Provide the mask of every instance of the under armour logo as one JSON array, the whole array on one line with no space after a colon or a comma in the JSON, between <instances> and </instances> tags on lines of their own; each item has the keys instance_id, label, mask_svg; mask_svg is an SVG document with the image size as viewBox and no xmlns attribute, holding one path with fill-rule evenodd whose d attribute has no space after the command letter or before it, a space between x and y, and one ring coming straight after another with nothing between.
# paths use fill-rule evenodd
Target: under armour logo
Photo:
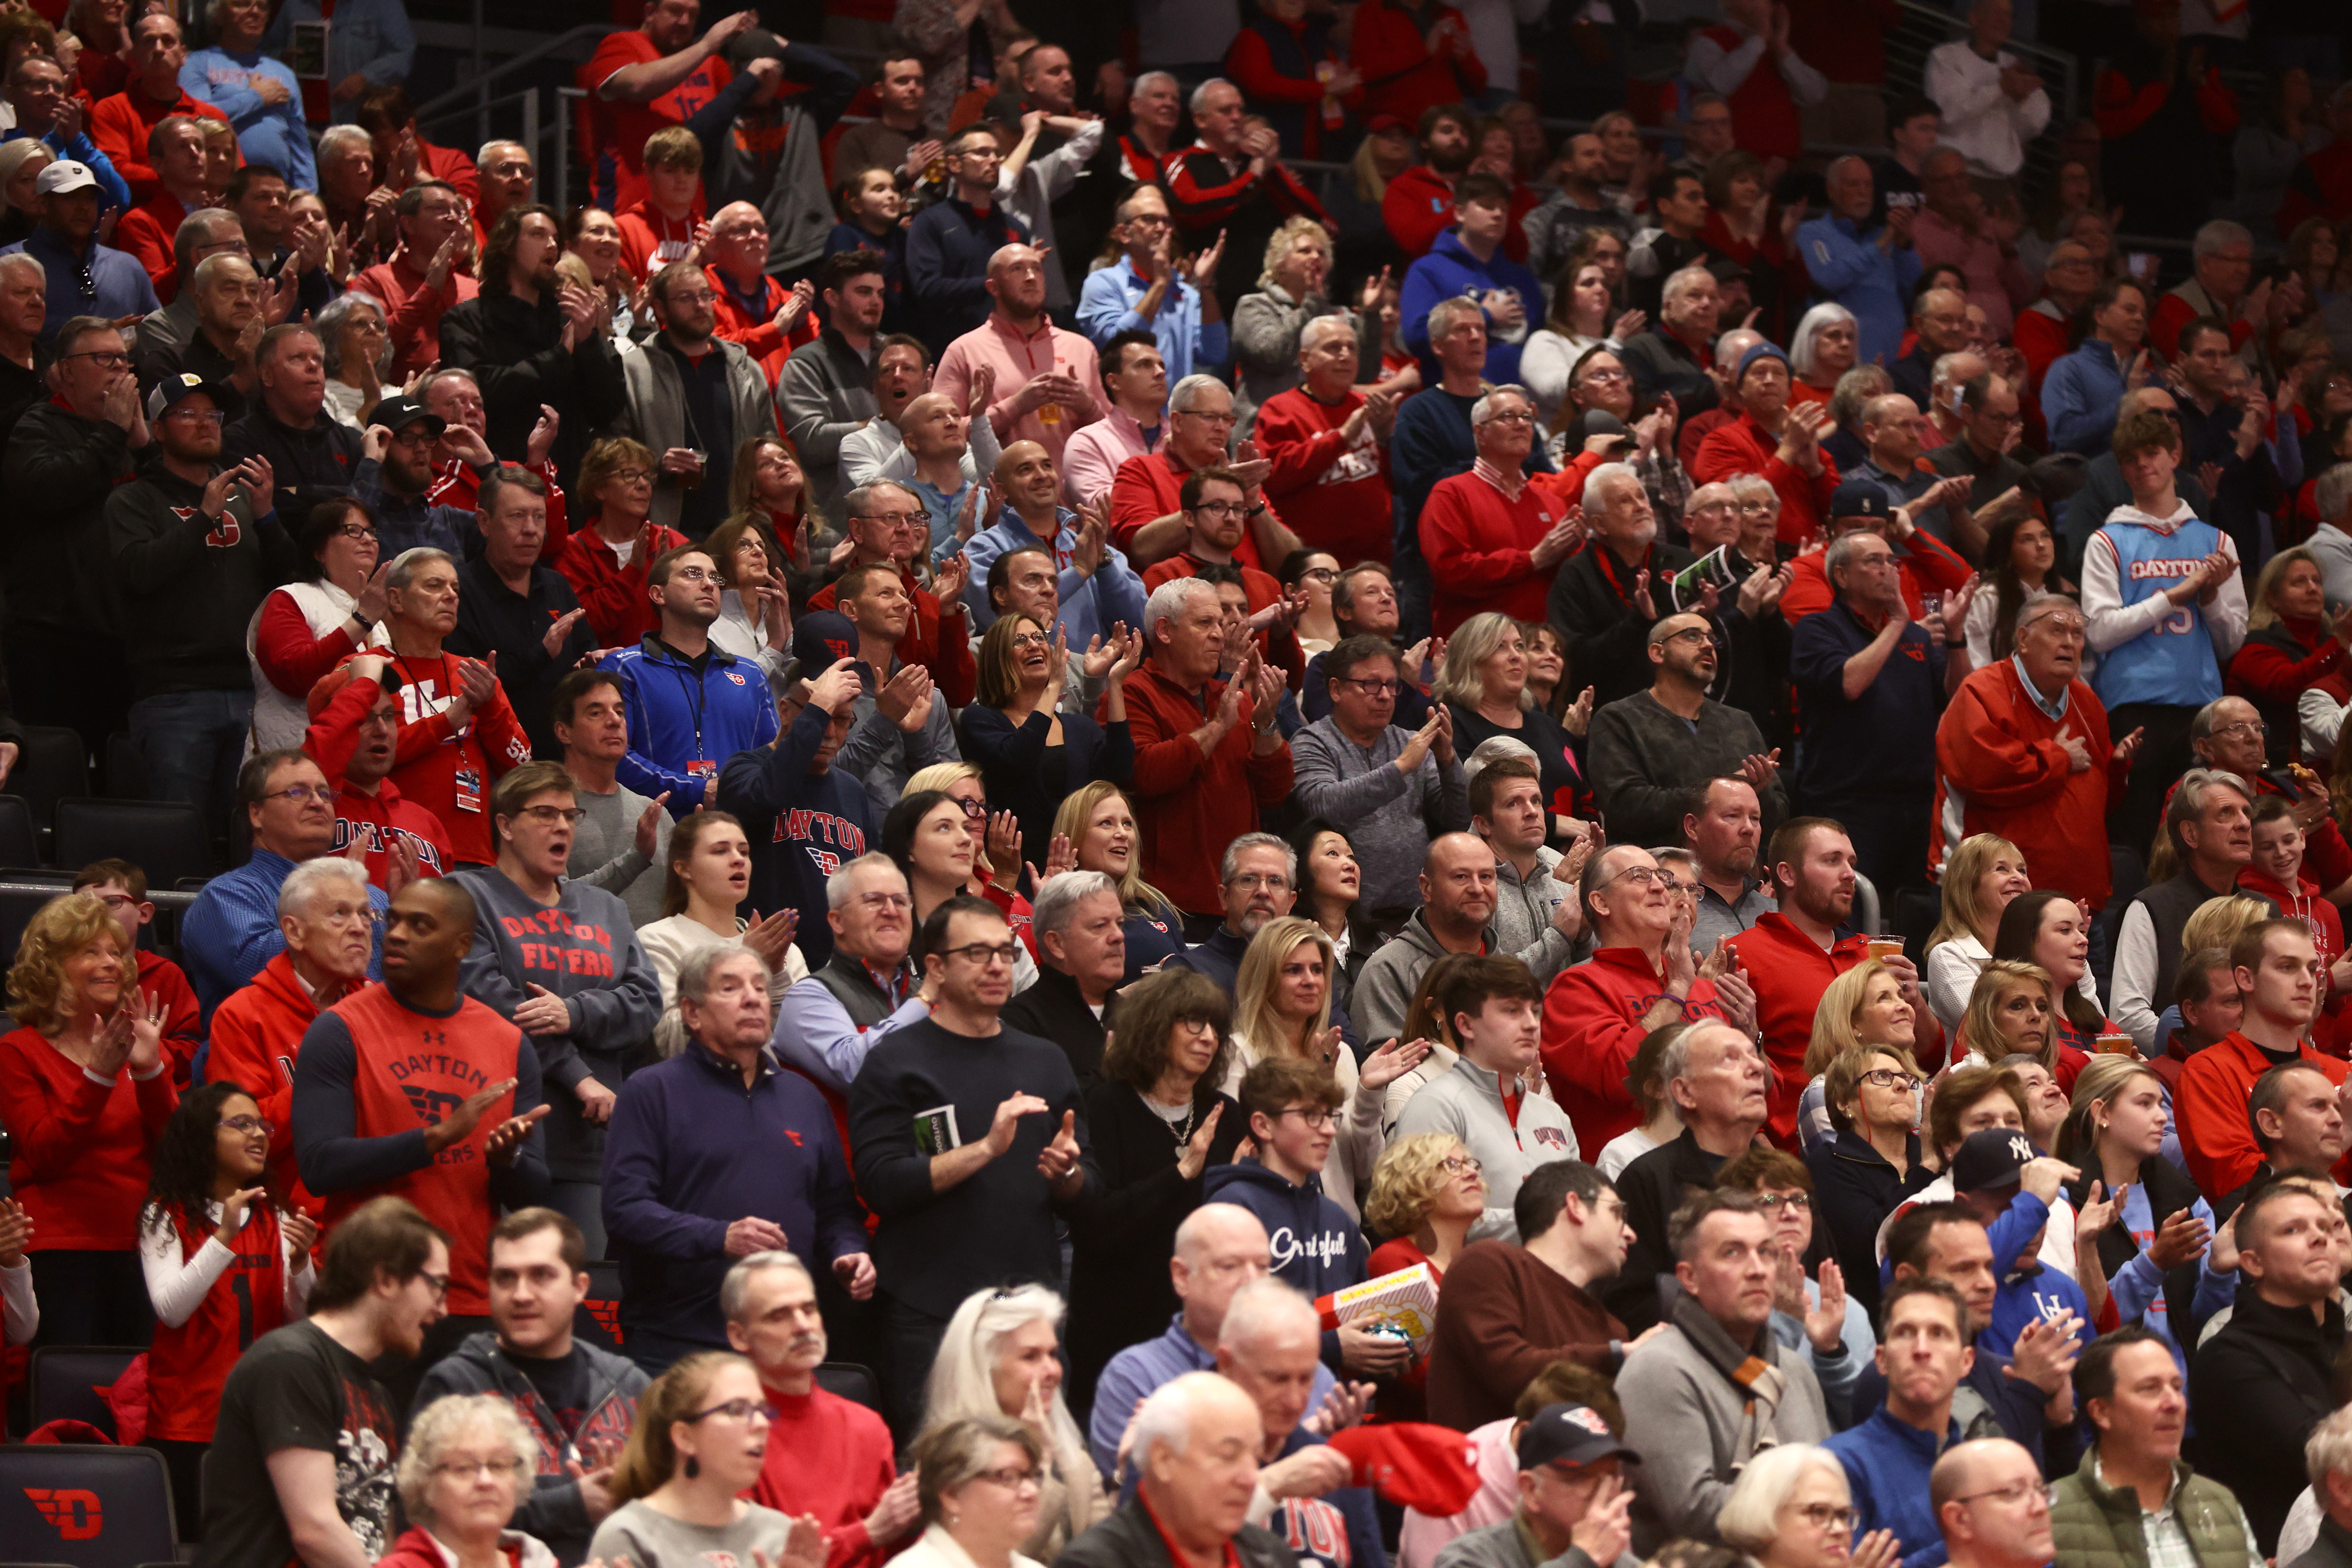
<instances>
[{"instance_id":1,"label":"under armour logo","mask_svg":"<svg viewBox=\"0 0 2352 1568\"><path fill-rule=\"evenodd\" d=\"M25 1488L23 1492L66 1542L96 1539L102 1531L101 1500L89 1490Z\"/></svg>"}]
</instances>

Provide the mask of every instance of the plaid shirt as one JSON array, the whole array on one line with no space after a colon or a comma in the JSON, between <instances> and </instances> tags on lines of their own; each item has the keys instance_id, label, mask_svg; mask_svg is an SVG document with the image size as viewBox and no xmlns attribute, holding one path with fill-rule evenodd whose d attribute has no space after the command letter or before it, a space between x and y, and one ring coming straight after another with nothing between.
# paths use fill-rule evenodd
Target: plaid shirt
<instances>
[{"instance_id":1,"label":"plaid shirt","mask_svg":"<svg viewBox=\"0 0 2352 1568\"><path fill-rule=\"evenodd\" d=\"M2172 1489L2161 1509L2152 1511L2141 1509L2141 1525L2147 1557L2147 1568L2200 1568L2189 1537L2173 1507L2179 1488L2179 1472L2176 1468ZM2262 1553L2251 1527L2240 1510L2240 1521L2245 1534L2250 1562L2258 1561ZM2105 1480L2103 1469L2100 1479Z\"/></svg>"},{"instance_id":2,"label":"plaid shirt","mask_svg":"<svg viewBox=\"0 0 2352 1568\"><path fill-rule=\"evenodd\" d=\"M1632 467L1645 487L1654 515L1664 518L1683 516L1696 486L1673 452L1661 449L1647 457L1630 459ZM1571 448L1569 437L1565 432L1553 436L1547 444L1547 454L1556 468L1564 469L1581 447Z\"/></svg>"}]
</instances>

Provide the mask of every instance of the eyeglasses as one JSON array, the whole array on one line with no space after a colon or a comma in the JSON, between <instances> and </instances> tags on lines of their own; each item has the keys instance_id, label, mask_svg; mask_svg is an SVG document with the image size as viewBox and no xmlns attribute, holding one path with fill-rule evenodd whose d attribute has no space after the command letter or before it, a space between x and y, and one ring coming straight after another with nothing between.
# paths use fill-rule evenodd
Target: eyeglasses
<instances>
[{"instance_id":1,"label":"eyeglasses","mask_svg":"<svg viewBox=\"0 0 2352 1568\"><path fill-rule=\"evenodd\" d=\"M1481 1162L1475 1158L1465 1155L1454 1155L1446 1158L1440 1163L1442 1169L1450 1174L1478 1173L1484 1170Z\"/></svg>"},{"instance_id":2,"label":"eyeglasses","mask_svg":"<svg viewBox=\"0 0 2352 1568\"><path fill-rule=\"evenodd\" d=\"M511 1479L524 1468L512 1455L490 1458L449 1460L433 1466L433 1474L464 1480L484 1479Z\"/></svg>"},{"instance_id":3,"label":"eyeglasses","mask_svg":"<svg viewBox=\"0 0 2352 1568\"><path fill-rule=\"evenodd\" d=\"M1042 1482L1038 1471L1027 1466L1008 1466L1001 1468L979 1471L973 1479L1012 1490L1016 1490L1024 1486L1040 1486Z\"/></svg>"},{"instance_id":4,"label":"eyeglasses","mask_svg":"<svg viewBox=\"0 0 2352 1568\"><path fill-rule=\"evenodd\" d=\"M344 524L335 530L333 536L356 541L364 540L373 541L378 538L376 531L371 527L356 524Z\"/></svg>"},{"instance_id":5,"label":"eyeglasses","mask_svg":"<svg viewBox=\"0 0 2352 1568\"><path fill-rule=\"evenodd\" d=\"M1051 646L1052 638L1043 632L1015 633L1011 639L1012 646L1016 648L1047 647Z\"/></svg>"},{"instance_id":6,"label":"eyeglasses","mask_svg":"<svg viewBox=\"0 0 2352 1568\"><path fill-rule=\"evenodd\" d=\"M1394 679L1372 679L1351 678L1342 678L1339 683L1356 687L1370 697L1394 696L1402 690L1402 683Z\"/></svg>"},{"instance_id":7,"label":"eyeglasses","mask_svg":"<svg viewBox=\"0 0 2352 1568\"><path fill-rule=\"evenodd\" d=\"M675 580L695 583L714 582L720 580L716 571L697 567L674 568L669 576Z\"/></svg>"},{"instance_id":8,"label":"eyeglasses","mask_svg":"<svg viewBox=\"0 0 2352 1568\"><path fill-rule=\"evenodd\" d=\"M1710 642L1714 640L1712 630L1705 626L1691 626L1671 634L1657 640L1665 644L1686 642L1695 643L1704 641Z\"/></svg>"},{"instance_id":9,"label":"eyeglasses","mask_svg":"<svg viewBox=\"0 0 2352 1568\"><path fill-rule=\"evenodd\" d=\"M241 1115L224 1119L217 1124L223 1128L243 1134L249 1134L257 1131L265 1135L272 1133L275 1130L275 1123L268 1118L252 1115Z\"/></svg>"},{"instance_id":10,"label":"eyeglasses","mask_svg":"<svg viewBox=\"0 0 2352 1568\"><path fill-rule=\"evenodd\" d=\"M1285 874L1239 874L1230 879L1226 885L1251 890L1280 891L1289 888L1289 879Z\"/></svg>"},{"instance_id":11,"label":"eyeglasses","mask_svg":"<svg viewBox=\"0 0 2352 1568\"><path fill-rule=\"evenodd\" d=\"M959 948L941 950L942 958L961 957L976 966L985 967L992 962L1000 962L1009 967L1016 963L1019 950L1017 942L1007 942L1002 944L971 943Z\"/></svg>"},{"instance_id":12,"label":"eyeglasses","mask_svg":"<svg viewBox=\"0 0 2352 1568\"><path fill-rule=\"evenodd\" d=\"M1491 424L1519 424L1533 425L1535 416L1532 413L1523 410L1491 413L1485 423Z\"/></svg>"},{"instance_id":13,"label":"eyeglasses","mask_svg":"<svg viewBox=\"0 0 2352 1568\"><path fill-rule=\"evenodd\" d=\"M1601 382L1616 383L1631 381L1630 373L1621 368L1612 367L1595 367L1586 371L1577 383L1580 385L1589 382Z\"/></svg>"},{"instance_id":14,"label":"eyeglasses","mask_svg":"<svg viewBox=\"0 0 2352 1568\"><path fill-rule=\"evenodd\" d=\"M722 1415L731 1421L747 1422L755 1417L771 1422L777 1419L779 1413L773 1405L764 1402L738 1398L695 1412L685 1418L688 1424L698 1423L715 1415Z\"/></svg>"},{"instance_id":15,"label":"eyeglasses","mask_svg":"<svg viewBox=\"0 0 2352 1568\"><path fill-rule=\"evenodd\" d=\"M863 908L876 911L911 909L911 900L906 895L884 892L869 892L857 895L857 901Z\"/></svg>"},{"instance_id":16,"label":"eyeglasses","mask_svg":"<svg viewBox=\"0 0 2352 1568\"><path fill-rule=\"evenodd\" d=\"M215 426L225 424L225 414L218 409L202 410L192 407L184 403L173 407L166 416L171 419Z\"/></svg>"},{"instance_id":17,"label":"eyeglasses","mask_svg":"<svg viewBox=\"0 0 2352 1568\"><path fill-rule=\"evenodd\" d=\"M543 826L552 826L558 824L575 825L588 814L582 808L560 808L550 805L533 805L521 808L517 815L528 817Z\"/></svg>"},{"instance_id":18,"label":"eyeglasses","mask_svg":"<svg viewBox=\"0 0 2352 1568\"><path fill-rule=\"evenodd\" d=\"M1998 1500L2007 1506L2015 1506L2038 1497L2046 1508L2054 1504L2056 1488L2042 1482L2038 1479L2016 1480L2005 1486L1959 1497L1951 1500L1968 1504L1989 1498Z\"/></svg>"},{"instance_id":19,"label":"eyeglasses","mask_svg":"<svg viewBox=\"0 0 2352 1568\"><path fill-rule=\"evenodd\" d=\"M1339 568L1307 568L1299 574L1303 577L1319 582L1335 582L1340 574Z\"/></svg>"},{"instance_id":20,"label":"eyeglasses","mask_svg":"<svg viewBox=\"0 0 2352 1568\"><path fill-rule=\"evenodd\" d=\"M1630 881L1639 886L1647 886L1655 883L1663 885L1671 892L1681 885L1669 870L1657 867L1631 867L1611 878L1610 881Z\"/></svg>"},{"instance_id":21,"label":"eyeglasses","mask_svg":"<svg viewBox=\"0 0 2352 1568\"><path fill-rule=\"evenodd\" d=\"M950 797L950 802L961 808L968 819L983 820L988 816L988 808L984 801L958 797Z\"/></svg>"},{"instance_id":22,"label":"eyeglasses","mask_svg":"<svg viewBox=\"0 0 2352 1568\"><path fill-rule=\"evenodd\" d=\"M644 468L632 467L611 470L607 479L617 479L625 483L634 484L650 479L651 474Z\"/></svg>"},{"instance_id":23,"label":"eyeglasses","mask_svg":"<svg viewBox=\"0 0 2352 1568\"><path fill-rule=\"evenodd\" d=\"M1844 1534L1850 1532L1858 1514L1853 1508L1822 1503L1809 1503L1798 1507L1796 1511L1806 1523L1819 1530Z\"/></svg>"},{"instance_id":24,"label":"eyeglasses","mask_svg":"<svg viewBox=\"0 0 2352 1568\"><path fill-rule=\"evenodd\" d=\"M1294 1115L1299 1118L1303 1125L1311 1130L1327 1129L1336 1124L1337 1113L1325 1108L1291 1107L1276 1112L1276 1119Z\"/></svg>"},{"instance_id":25,"label":"eyeglasses","mask_svg":"<svg viewBox=\"0 0 2352 1568\"><path fill-rule=\"evenodd\" d=\"M1882 1089L1898 1089L1916 1093L1921 1086L1921 1079L1912 1075L1894 1069L1874 1069L1862 1074L1859 1081Z\"/></svg>"},{"instance_id":26,"label":"eyeglasses","mask_svg":"<svg viewBox=\"0 0 2352 1568\"><path fill-rule=\"evenodd\" d=\"M450 1276L446 1274L437 1275L420 1269L415 1278L425 1282L431 1290L436 1300L446 1300L450 1284Z\"/></svg>"},{"instance_id":27,"label":"eyeglasses","mask_svg":"<svg viewBox=\"0 0 2352 1568\"><path fill-rule=\"evenodd\" d=\"M345 904L338 904L324 911L324 919L331 923L339 924L355 921L371 926L383 923L386 912L369 904L356 907Z\"/></svg>"},{"instance_id":28,"label":"eyeglasses","mask_svg":"<svg viewBox=\"0 0 2352 1568\"><path fill-rule=\"evenodd\" d=\"M1758 1207L1769 1217L1785 1209L1790 1213L1809 1212L1811 1207L1810 1196L1800 1191L1759 1192L1753 1195Z\"/></svg>"},{"instance_id":29,"label":"eyeglasses","mask_svg":"<svg viewBox=\"0 0 2352 1568\"><path fill-rule=\"evenodd\" d=\"M1192 509L1195 514L1204 518L1214 519L1243 514L1246 510L1243 502L1212 501L1202 501Z\"/></svg>"},{"instance_id":30,"label":"eyeglasses","mask_svg":"<svg viewBox=\"0 0 2352 1568\"><path fill-rule=\"evenodd\" d=\"M118 351L88 351L58 356L62 359L88 359L97 362L100 368L111 371L125 368L130 364L130 358L127 353Z\"/></svg>"},{"instance_id":31,"label":"eyeglasses","mask_svg":"<svg viewBox=\"0 0 2352 1568\"><path fill-rule=\"evenodd\" d=\"M862 520L878 522L894 527L909 527L920 524L928 524L929 515L925 512L908 512L904 513L878 513L851 514L851 521Z\"/></svg>"},{"instance_id":32,"label":"eyeglasses","mask_svg":"<svg viewBox=\"0 0 2352 1568\"><path fill-rule=\"evenodd\" d=\"M2264 739L2267 733L2266 726L2261 721L2244 721L2214 730L2211 733L2214 738L2241 735L2258 741Z\"/></svg>"},{"instance_id":33,"label":"eyeglasses","mask_svg":"<svg viewBox=\"0 0 2352 1568\"><path fill-rule=\"evenodd\" d=\"M264 800L281 799L297 805L314 800L331 805L335 797L332 788L327 785L296 784L278 791L270 792L263 796Z\"/></svg>"}]
</instances>

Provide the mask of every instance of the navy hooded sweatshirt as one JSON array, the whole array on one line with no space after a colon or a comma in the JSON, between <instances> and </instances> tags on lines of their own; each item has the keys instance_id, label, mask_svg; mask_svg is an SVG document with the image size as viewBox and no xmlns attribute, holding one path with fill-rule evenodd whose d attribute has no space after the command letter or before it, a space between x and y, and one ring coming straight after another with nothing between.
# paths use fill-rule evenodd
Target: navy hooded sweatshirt
<instances>
[{"instance_id":1,"label":"navy hooded sweatshirt","mask_svg":"<svg viewBox=\"0 0 2352 1568\"><path fill-rule=\"evenodd\" d=\"M1260 1219L1269 1237L1272 1273L1314 1300L1366 1279L1369 1251L1360 1227L1315 1184L1297 1185L1254 1160L1210 1168L1204 1174L1203 1203L1230 1203L1248 1209ZM1326 1331L1322 1337L1322 1360L1336 1370L1339 1364L1338 1331Z\"/></svg>"},{"instance_id":2,"label":"navy hooded sweatshirt","mask_svg":"<svg viewBox=\"0 0 2352 1568\"><path fill-rule=\"evenodd\" d=\"M751 872L747 907L769 915L789 907L801 914L796 942L812 973L822 968L831 956L832 936L826 915L825 880L841 866L866 853L875 831L862 782L833 768L813 775L808 769L825 736L830 716L809 705L771 745L736 752L719 772L716 805L740 819L751 847Z\"/></svg>"}]
</instances>

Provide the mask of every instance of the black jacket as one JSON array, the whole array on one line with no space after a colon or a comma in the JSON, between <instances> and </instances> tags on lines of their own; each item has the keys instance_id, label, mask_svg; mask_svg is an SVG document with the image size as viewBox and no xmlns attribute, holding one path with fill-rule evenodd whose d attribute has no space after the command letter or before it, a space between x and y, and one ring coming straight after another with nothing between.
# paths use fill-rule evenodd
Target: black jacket
<instances>
[{"instance_id":1,"label":"black jacket","mask_svg":"<svg viewBox=\"0 0 2352 1568\"><path fill-rule=\"evenodd\" d=\"M1050 1040L1062 1048L1077 1078L1082 1091L1088 1091L1098 1079L1106 1034L1105 1018L1097 1018L1069 974L1046 963L1040 963L1037 982L1008 1001L1000 1013L1004 1026Z\"/></svg>"},{"instance_id":2,"label":"black jacket","mask_svg":"<svg viewBox=\"0 0 2352 1568\"><path fill-rule=\"evenodd\" d=\"M5 582L9 638L20 644L37 638L74 639L108 635L120 618L102 521L104 504L117 484L133 471L127 434L110 421L85 419L52 400L32 404L11 433L0 467L0 486L9 501L0 511L0 582Z\"/></svg>"},{"instance_id":3,"label":"black jacket","mask_svg":"<svg viewBox=\"0 0 2352 1568\"><path fill-rule=\"evenodd\" d=\"M205 489L164 469L157 445L150 444L138 479L115 489L103 509L107 547L124 602L123 645L138 697L197 690L250 690L251 674L245 639L248 625L266 595L292 574L294 550L275 511L255 520L244 492L233 488L216 521L207 521L200 510Z\"/></svg>"},{"instance_id":4,"label":"black jacket","mask_svg":"<svg viewBox=\"0 0 2352 1568\"><path fill-rule=\"evenodd\" d=\"M445 312L438 326L439 359L445 367L467 369L478 379L485 405L488 446L505 461L520 461L543 404L556 409L562 423L551 456L564 484L571 485L589 443L626 413L627 395L619 357L607 336L593 332L571 351L562 348L562 319L551 291L534 308L505 289L461 301Z\"/></svg>"},{"instance_id":5,"label":"black jacket","mask_svg":"<svg viewBox=\"0 0 2352 1568\"><path fill-rule=\"evenodd\" d=\"M1667 1239L1667 1220L1690 1189L1711 1189L1725 1158L1702 1151L1687 1128L1676 1139L1640 1155L1622 1171L1615 1184L1635 1238L1615 1279L1610 1283L1603 1300L1610 1312L1624 1324L1628 1339L1663 1319L1658 1276L1672 1276L1675 1262Z\"/></svg>"},{"instance_id":6,"label":"black jacket","mask_svg":"<svg viewBox=\"0 0 2352 1568\"><path fill-rule=\"evenodd\" d=\"M1056 1557L1051 1568L1181 1568L1172 1560L1166 1539L1150 1514L1139 1490L1106 1519L1070 1542ZM1296 1555L1281 1539L1259 1527L1244 1524L1231 1541L1240 1568L1298 1568Z\"/></svg>"},{"instance_id":7,"label":"black jacket","mask_svg":"<svg viewBox=\"0 0 2352 1568\"><path fill-rule=\"evenodd\" d=\"M594 630L585 616L576 622L554 658L548 655L542 639L554 620L581 606L568 581L545 564L531 567L529 593L518 595L483 561L473 560L460 566L458 623L446 645L447 651L480 659L497 654L499 679L539 759L560 759L562 754L552 735L551 705L555 685L595 647Z\"/></svg>"},{"instance_id":8,"label":"black jacket","mask_svg":"<svg viewBox=\"0 0 2352 1568\"><path fill-rule=\"evenodd\" d=\"M1936 1174L1923 1164L1918 1138L1908 1140L1906 1172L1901 1175L1864 1137L1851 1131L1840 1131L1833 1142L1815 1147L1805 1159L1813 1181L1813 1205L1817 1228L1826 1228L1849 1295L1865 1306L1874 1322L1881 1296L1875 1249L1875 1236L1885 1216L1906 1199L1927 1186Z\"/></svg>"},{"instance_id":9,"label":"black jacket","mask_svg":"<svg viewBox=\"0 0 2352 1568\"><path fill-rule=\"evenodd\" d=\"M1653 620L1639 616L1632 602L1638 572L1650 572L1653 605L1663 616L1670 601L1660 580L1694 563L1692 552L1664 542L1654 542L1642 567L1627 568L1597 535L1559 570L1549 592L1547 618L1568 637L1568 666L1578 687L1592 686L1596 708L1651 688L1654 675L1646 647Z\"/></svg>"},{"instance_id":10,"label":"black jacket","mask_svg":"<svg viewBox=\"0 0 2352 1568\"><path fill-rule=\"evenodd\" d=\"M1129 1084L1096 1078L1084 1093L1085 1112L1103 1188L1095 1205L1071 1226L1072 1251L1067 1346L1071 1378L1065 1395L1073 1409L1090 1408L1097 1379L1108 1361L1125 1347L1154 1338L1179 1309L1167 1268L1178 1226L1202 1201L1202 1177L1182 1178L1177 1168L1179 1152L1171 1125L1151 1110ZM1238 1105L1205 1079L1195 1086L1191 1132L1217 1107L1223 1107L1203 1169L1233 1163L1236 1147L1247 1132L1247 1117Z\"/></svg>"},{"instance_id":11,"label":"black jacket","mask_svg":"<svg viewBox=\"0 0 2352 1568\"><path fill-rule=\"evenodd\" d=\"M2207 1475L2231 1488L2240 1501L2265 1554L2273 1552L2284 1520L2305 1482L2304 1446L2313 1427L2332 1412L2332 1368L2345 1340L2345 1317L2339 1302L2330 1299L2317 1321L2307 1309L2274 1307L2263 1300L2251 1281L2241 1282L2230 1321L2195 1353L2189 1380L2189 1405L2196 1414L2195 1465Z\"/></svg>"},{"instance_id":12,"label":"black jacket","mask_svg":"<svg viewBox=\"0 0 2352 1568\"><path fill-rule=\"evenodd\" d=\"M349 494L363 479L372 480L381 466L363 457L362 433L334 419L322 407L308 429L297 429L278 420L258 401L224 431L222 462L229 465L257 455L271 465L275 490L274 506L280 518L289 521L304 517L318 501Z\"/></svg>"},{"instance_id":13,"label":"black jacket","mask_svg":"<svg viewBox=\"0 0 2352 1568\"><path fill-rule=\"evenodd\" d=\"M798 944L813 972L823 967L833 953L825 882L841 865L864 854L878 835L861 781L835 767L813 775L808 770L827 732L826 712L810 705L771 746L737 752L720 768L715 804L741 820L751 846L751 879L745 913L794 909L801 914Z\"/></svg>"}]
</instances>

